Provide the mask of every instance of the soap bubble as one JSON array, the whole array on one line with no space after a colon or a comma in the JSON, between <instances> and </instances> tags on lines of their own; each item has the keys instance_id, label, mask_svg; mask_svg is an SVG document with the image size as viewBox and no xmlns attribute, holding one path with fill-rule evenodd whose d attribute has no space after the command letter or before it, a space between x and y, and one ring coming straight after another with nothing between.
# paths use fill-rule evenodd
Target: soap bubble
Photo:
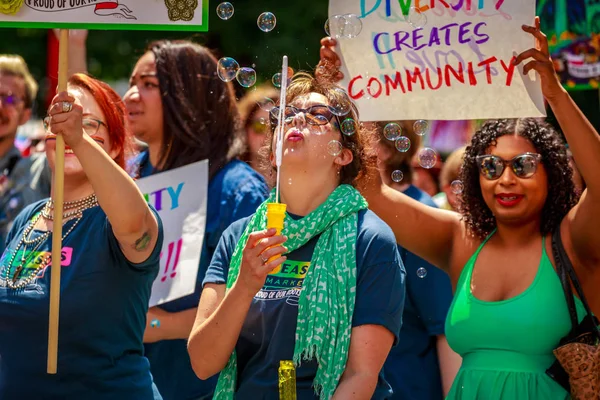
<instances>
[{"instance_id":1,"label":"soap bubble","mask_svg":"<svg viewBox=\"0 0 600 400\"><path fill-rule=\"evenodd\" d=\"M417 8L415 7L411 7L409 13L408 17L408 21L411 26L415 28L423 28L427 23L427 16L423 13Z\"/></svg>"},{"instance_id":2,"label":"soap bubble","mask_svg":"<svg viewBox=\"0 0 600 400\"><path fill-rule=\"evenodd\" d=\"M223 57L218 61L218 65L217 72L220 79L226 82L229 82L236 78L237 73L239 69L239 65L237 61L230 57Z\"/></svg>"},{"instance_id":3,"label":"soap bubble","mask_svg":"<svg viewBox=\"0 0 600 400\"><path fill-rule=\"evenodd\" d=\"M384 136L387 140L394 141L398 139L402 134L402 129L400 125L394 122L390 123L389 123L384 127L383 132Z\"/></svg>"},{"instance_id":4,"label":"soap bubble","mask_svg":"<svg viewBox=\"0 0 600 400\"><path fill-rule=\"evenodd\" d=\"M421 136L423 136L428 132L429 126L428 122L424 120L417 120L413 125L413 129L415 134Z\"/></svg>"},{"instance_id":5,"label":"soap bubble","mask_svg":"<svg viewBox=\"0 0 600 400\"><path fill-rule=\"evenodd\" d=\"M277 73L273 75L272 80L272 84L277 88L281 88L282 73Z\"/></svg>"},{"instance_id":6,"label":"soap bubble","mask_svg":"<svg viewBox=\"0 0 600 400\"><path fill-rule=\"evenodd\" d=\"M403 179L403 175L402 171L398 170L396 170L392 172L391 177L394 182L398 183L402 181Z\"/></svg>"},{"instance_id":7,"label":"soap bubble","mask_svg":"<svg viewBox=\"0 0 600 400\"><path fill-rule=\"evenodd\" d=\"M427 269L423 267L421 267L417 269L416 273L418 277L422 279L426 277L427 275Z\"/></svg>"},{"instance_id":8,"label":"soap bubble","mask_svg":"<svg viewBox=\"0 0 600 400\"><path fill-rule=\"evenodd\" d=\"M362 30L362 22L358 15L354 14L346 14L342 15L337 15L333 16L329 19L327 24L326 31L328 26L331 36L337 39L342 38L346 38L350 39L354 38L358 36Z\"/></svg>"},{"instance_id":9,"label":"soap bubble","mask_svg":"<svg viewBox=\"0 0 600 400\"><path fill-rule=\"evenodd\" d=\"M233 15L234 13L234 9L233 5L229 2L223 2L218 5L216 10L217 12L218 17L222 19L222 20L226 20L230 19Z\"/></svg>"},{"instance_id":10,"label":"soap bubble","mask_svg":"<svg viewBox=\"0 0 600 400\"><path fill-rule=\"evenodd\" d=\"M243 67L238 70L236 77L237 80L240 85L247 88L253 86L256 82L256 73L254 69L246 67Z\"/></svg>"},{"instance_id":11,"label":"soap bubble","mask_svg":"<svg viewBox=\"0 0 600 400\"><path fill-rule=\"evenodd\" d=\"M333 140L328 143L328 150L329 154L333 156L337 156L341 154L343 148L342 144L338 141L337 140Z\"/></svg>"},{"instance_id":12,"label":"soap bubble","mask_svg":"<svg viewBox=\"0 0 600 400\"><path fill-rule=\"evenodd\" d=\"M258 104L261 109L265 111L270 112L276 105L274 100L268 97L265 97L259 101Z\"/></svg>"},{"instance_id":13,"label":"soap bubble","mask_svg":"<svg viewBox=\"0 0 600 400\"><path fill-rule=\"evenodd\" d=\"M260 30L264 32L269 32L273 30L275 28L276 24L276 18L274 14L270 12L263 12L258 18L257 20L257 24Z\"/></svg>"},{"instance_id":14,"label":"soap bubble","mask_svg":"<svg viewBox=\"0 0 600 400\"><path fill-rule=\"evenodd\" d=\"M357 128L357 123L351 118L346 118L341 124L341 129L342 133L348 136L352 135L356 132Z\"/></svg>"},{"instance_id":15,"label":"soap bubble","mask_svg":"<svg viewBox=\"0 0 600 400\"><path fill-rule=\"evenodd\" d=\"M343 89L339 88L335 88L330 91L332 95L330 97L331 101L329 107L330 110L334 115L341 116L347 115L351 109L351 102L347 94Z\"/></svg>"},{"instance_id":16,"label":"soap bubble","mask_svg":"<svg viewBox=\"0 0 600 400\"><path fill-rule=\"evenodd\" d=\"M395 142L395 146L397 150L403 153L407 152L410 148L411 147L411 143L409 138L405 136L400 136Z\"/></svg>"},{"instance_id":17,"label":"soap bubble","mask_svg":"<svg viewBox=\"0 0 600 400\"><path fill-rule=\"evenodd\" d=\"M454 180L451 184L451 189L454 194L460 194L463 192L464 188L462 181L458 180Z\"/></svg>"},{"instance_id":18,"label":"soap bubble","mask_svg":"<svg viewBox=\"0 0 600 400\"><path fill-rule=\"evenodd\" d=\"M330 30L329 23L329 19L327 19L324 25L324 29L327 36L330 36Z\"/></svg>"},{"instance_id":19,"label":"soap bubble","mask_svg":"<svg viewBox=\"0 0 600 400\"><path fill-rule=\"evenodd\" d=\"M429 169L434 167L437 161L437 153L432 148L426 147L419 151L417 156L419 164L424 168Z\"/></svg>"}]
</instances>

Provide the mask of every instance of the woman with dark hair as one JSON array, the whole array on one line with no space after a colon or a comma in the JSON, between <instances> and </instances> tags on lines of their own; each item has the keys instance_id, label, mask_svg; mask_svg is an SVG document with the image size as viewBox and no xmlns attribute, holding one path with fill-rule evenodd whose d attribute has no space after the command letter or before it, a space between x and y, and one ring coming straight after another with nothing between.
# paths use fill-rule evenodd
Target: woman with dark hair
<instances>
[{"instance_id":1,"label":"woman with dark hair","mask_svg":"<svg viewBox=\"0 0 600 400\"><path fill-rule=\"evenodd\" d=\"M545 37L536 18L535 26L524 26L523 30L535 36L537 46L516 57L515 65L531 58L523 67L523 74L534 70L540 75L543 94L556 116L588 187L579 198L575 192L565 146L557 132L541 121L532 119L487 121L475 135L467 148L461 176L464 186L461 198L461 214L427 207L383 185L369 185L364 192L371 208L391 226L400 244L449 273L456 292L446 322L446 336L451 347L464 358L448 399L569 399L569 393L545 373L555 361L553 350L571 330L571 320L560 280L555 272L555 262L552 256L551 234L559 232L593 311L600 315L600 293L597 289L600 282L600 235L597 228L600 222L600 137L561 85L555 73ZM580 319L585 315L580 299L575 297Z\"/></svg>"},{"instance_id":2,"label":"woman with dark hair","mask_svg":"<svg viewBox=\"0 0 600 400\"><path fill-rule=\"evenodd\" d=\"M53 234L54 204L51 199L33 203L19 214L8 236L6 249L0 261L0 399L36 398L79 399L122 399L142 400L161 399L154 388L148 361L143 354L143 338L151 288L159 269L159 256L162 244L162 228L156 212L150 208L134 182L123 169L131 140L125 128L125 109L119 96L107 84L77 73L69 79L68 92L59 93L53 100L44 123L46 130L46 153L50 167L54 172L56 156L56 134L63 135L66 144L64 166L64 195L60 324L58 362L58 375L46 374L49 289L51 270L51 239Z\"/></svg>"},{"instance_id":3,"label":"woman with dark hair","mask_svg":"<svg viewBox=\"0 0 600 400\"><path fill-rule=\"evenodd\" d=\"M137 138L147 144L148 148L137 159L137 177L143 177L203 160L209 160L209 177L207 207L207 219L196 288L193 294L150 309L145 337L146 355L150 361L152 374L158 388L165 400L185 400L211 398L217 377L201 382L192 371L185 343L191 331L201 291L201 283L222 233L232 222L252 214L268 194L268 189L261 176L237 158L244 150L244 134L240 129L239 118L232 85L221 80L217 74L217 61L207 48L187 41L163 41L150 44L147 52L138 60L130 79L130 89L124 96L129 125Z\"/></svg>"},{"instance_id":4,"label":"woman with dark hair","mask_svg":"<svg viewBox=\"0 0 600 400\"><path fill-rule=\"evenodd\" d=\"M404 299L404 271L391 230L367 208L367 204L352 184L367 170L366 156L363 146L368 133L360 127L349 137L338 129L339 120L328 107L343 101L338 88L318 82L308 74L297 73L287 90L288 105L284 112L284 130L281 199L287 206L283 236L275 235L275 229L266 230L266 202L250 217L232 224L224 234L207 273L195 323L188 345L193 367L199 377L207 377L221 372L215 399L279 399L279 362L292 361L296 367L296 390L299 399L386 399L390 393L390 387L381 374L383 363L399 333ZM266 155L270 166L274 170L274 142L269 135L270 148ZM278 107L272 111L273 126L277 124ZM343 118L357 119L356 109ZM269 201L275 201L274 191Z\"/></svg>"}]
</instances>

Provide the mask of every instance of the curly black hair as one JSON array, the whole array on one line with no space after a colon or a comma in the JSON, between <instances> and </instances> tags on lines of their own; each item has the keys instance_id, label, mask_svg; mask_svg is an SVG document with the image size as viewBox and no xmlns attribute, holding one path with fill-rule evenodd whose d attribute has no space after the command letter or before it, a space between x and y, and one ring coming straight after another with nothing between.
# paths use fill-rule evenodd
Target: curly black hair
<instances>
[{"instance_id":1,"label":"curly black hair","mask_svg":"<svg viewBox=\"0 0 600 400\"><path fill-rule=\"evenodd\" d=\"M542 212L541 234L545 235L551 233L560 223L569 210L576 204L578 199L572 179L572 170L569 165L569 161L565 145L561 137L553 127L542 120L531 118L524 119L503 119L486 121L482 126L473 136L470 144L466 150L460 174L464 187L460 200L460 211L471 233L484 240L496 227L496 221L491 211L486 204L483 198L479 181L480 174L476 160L477 155L485 154L488 148L495 145L498 138L502 136L516 133L530 141L542 157L542 162L547 172L548 186L548 194Z\"/></svg>"}]
</instances>

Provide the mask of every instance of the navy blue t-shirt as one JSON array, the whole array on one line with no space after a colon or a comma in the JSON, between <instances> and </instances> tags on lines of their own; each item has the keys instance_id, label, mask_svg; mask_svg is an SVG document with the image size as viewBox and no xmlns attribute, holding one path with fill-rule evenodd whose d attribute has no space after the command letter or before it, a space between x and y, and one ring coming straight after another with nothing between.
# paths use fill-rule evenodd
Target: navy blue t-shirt
<instances>
[{"instance_id":1,"label":"navy blue t-shirt","mask_svg":"<svg viewBox=\"0 0 600 400\"><path fill-rule=\"evenodd\" d=\"M238 369L238 384L235 399L279 399L278 388L278 371L280 360L293 360L299 296L303 281L309 269L312 256L319 236L316 236L300 248L288 254L280 272L268 276L265 285L255 297L249 310L236 346ZM405 290L405 272L397 250L395 238L390 228L371 211L359 211L358 216L358 232L356 248L357 276L356 298L352 326L371 324L385 326L397 339L402 324ZM204 283L225 284L230 260L236 245L249 221L248 217L232 225L223 235L206 276ZM297 399L317 399L312 386L317 368L317 361L310 361L302 364L297 370ZM373 399L388 399L391 393L390 387L381 373Z\"/></svg>"},{"instance_id":2,"label":"navy blue t-shirt","mask_svg":"<svg viewBox=\"0 0 600 400\"><path fill-rule=\"evenodd\" d=\"M201 284L223 231L233 222L254 213L259 205L268 197L268 188L263 178L246 164L238 160L233 160L226 165L209 181L208 190L206 226L195 291L193 294L184 297L162 305L159 307L169 312L176 312L198 307L201 292ZM145 345L145 355L150 360L152 376L164 400L196 400L202 398L211 398L217 381L217 376L205 381L200 380L193 371L187 350L187 339L167 340ZM155 172L148 160L147 152L141 154L140 175L144 177Z\"/></svg>"},{"instance_id":3,"label":"navy blue t-shirt","mask_svg":"<svg viewBox=\"0 0 600 400\"><path fill-rule=\"evenodd\" d=\"M103 400L148 400L161 398L153 389L149 363L143 354L143 338L152 284L159 271L159 256L163 238L161 221L155 211L159 225L159 236L154 250L146 262L136 264L129 262L122 253L105 213L99 206L84 211L83 217L63 242L62 256L58 367L58 375L46 374L48 334L50 266L43 268L25 288L17 290L7 288L5 278L9 264L26 227L46 202L41 200L25 208L16 219L7 239L7 248L0 261L0 398L4 400L20 399ZM47 239L37 248L32 244L27 247L25 259L31 258L19 276L27 278L51 252L51 239ZM21 246L10 268L10 278L21 262L23 250ZM75 221L71 220L62 228L65 233L72 227ZM34 229L30 238L39 237L42 233Z\"/></svg>"},{"instance_id":4,"label":"navy blue t-shirt","mask_svg":"<svg viewBox=\"0 0 600 400\"><path fill-rule=\"evenodd\" d=\"M407 293L399 344L392 349L384 366L385 379L391 384L394 392L393 399L404 400L439 400L443 398L443 392L437 352L436 336L444 334L444 325L447 313L452 300L452 288L447 274L414 254L398 246L407 274L406 289ZM414 199L431 207L437 207L430 196L412 185L403 192Z\"/></svg>"}]
</instances>

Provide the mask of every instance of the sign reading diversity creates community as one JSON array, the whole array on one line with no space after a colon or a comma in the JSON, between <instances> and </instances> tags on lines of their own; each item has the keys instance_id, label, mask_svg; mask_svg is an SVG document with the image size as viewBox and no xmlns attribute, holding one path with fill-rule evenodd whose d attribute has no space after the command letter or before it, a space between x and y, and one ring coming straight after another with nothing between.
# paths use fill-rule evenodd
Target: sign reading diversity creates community
<instances>
[{"instance_id":1,"label":"sign reading diversity creates community","mask_svg":"<svg viewBox=\"0 0 600 400\"><path fill-rule=\"evenodd\" d=\"M202 0L86 0L3 0L0 4L0 27L60 28L147 30L208 31L208 0Z\"/></svg>"},{"instance_id":2,"label":"sign reading diversity creates community","mask_svg":"<svg viewBox=\"0 0 600 400\"><path fill-rule=\"evenodd\" d=\"M208 184L208 161L204 160L196 163L150 176L137 181L138 186L143 193L146 199L158 212L163 223L164 237L164 242L160 257L160 270L158 276L153 285L150 303L150 307L171 301L190 294L194 293L205 231L207 190Z\"/></svg>"},{"instance_id":3,"label":"sign reading diversity creates community","mask_svg":"<svg viewBox=\"0 0 600 400\"><path fill-rule=\"evenodd\" d=\"M424 119L435 120L453 120L545 116L545 111L539 78L533 70L529 75L522 75L522 66L513 65L514 56L535 45L533 37L521 29L522 24L532 25L535 14L535 0L329 0L329 21L332 36L338 38L344 76L342 83L359 108L362 121L374 121ZM340 31L340 15L355 14L358 18L342 17L342 29L353 33L352 38ZM362 29L349 26L356 23L362 24Z\"/></svg>"}]
</instances>

